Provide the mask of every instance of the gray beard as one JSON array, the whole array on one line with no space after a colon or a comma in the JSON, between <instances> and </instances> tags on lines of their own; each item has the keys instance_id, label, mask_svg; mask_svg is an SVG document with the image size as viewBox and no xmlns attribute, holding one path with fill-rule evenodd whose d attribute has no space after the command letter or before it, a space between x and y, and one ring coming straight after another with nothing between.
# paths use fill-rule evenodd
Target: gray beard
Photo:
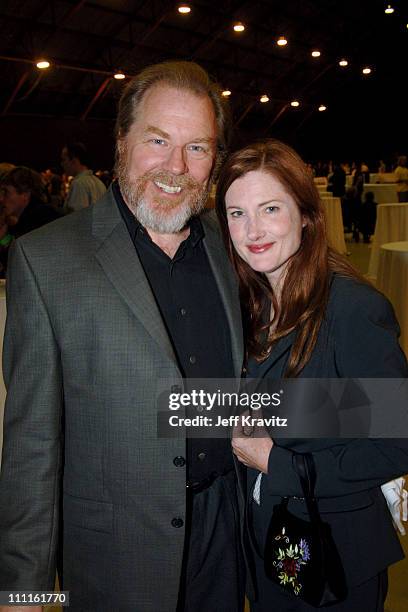
<instances>
[{"instance_id":1,"label":"gray beard","mask_svg":"<svg viewBox=\"0 0 408 612\"><path fill-rule=\"evenodd\" d=\"M209 186L202 186L189 177L172 177L171 183L185 187L186 192L182 201L174 206L163 198L158 197L154 202L148 204L144 198L144 194L147 182L153 176L162 178L165 174L165 181L168 181L169 174L158 172L148 173L133 181L129 180L127 169L118 167L118 180L121 192L130 209L142 226L158 233L165 234L179 233L186 225L192 216L200 214L205 207L209 191Z\"/></svg>"}]
</instances>

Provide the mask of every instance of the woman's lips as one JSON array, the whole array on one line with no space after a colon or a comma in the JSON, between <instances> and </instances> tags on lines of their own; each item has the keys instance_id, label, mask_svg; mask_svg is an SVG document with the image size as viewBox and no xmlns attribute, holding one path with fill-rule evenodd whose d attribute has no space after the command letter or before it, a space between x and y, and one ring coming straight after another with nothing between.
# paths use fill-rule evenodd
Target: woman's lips
<instances>
[{"instance_id":1,"label":"woman's lips","mask_svg":"<svg viewBox=\"0 0 408 612\"><path fill-rule=\"evenodd\" d=\"M261 244L253 245L248 245L247 247L250 252L256 254L262 253L270 249L274 243L272 242L270 243Z\"/></svg>"}]
</instances>

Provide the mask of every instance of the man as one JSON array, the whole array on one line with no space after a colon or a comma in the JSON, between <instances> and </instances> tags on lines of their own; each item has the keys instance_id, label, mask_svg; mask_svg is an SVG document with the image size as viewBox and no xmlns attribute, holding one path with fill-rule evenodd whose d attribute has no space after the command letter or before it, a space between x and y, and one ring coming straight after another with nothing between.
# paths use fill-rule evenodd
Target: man
<instances>
[{"instance_id":1,"label":"man","mask_svg":"<svg viewBox=\"0 0 408 612\"><path fill-rule=\"evenodd\" d=\"M47 204L44 186L40 174L29 168L22 167L12 167L2 178L0 184L0 266L5 274L9 247L14 237L18 237L57 219L61 216L56 210Z\"/></svg>"},{"instance_id":2,"label":"man","mask_svg":"<svg viewBox=\"0 0 408 612\"><path fill-rule=\"evenodd\" d=\"M64 171L68 176L73 176L69 191L64 206L68 212L76 211L94 204L106 191L105 185L102 182L88 167L89 163L88 154L84 144L80 143L73 143L63 147L61 155L61 164Z\"/></svg>"},{"instance_id":3,"label":"man","mask_svg":"<svg viewBox=\"0 0 408 612\"><path fill-rule=\"evenodd\" d=\"M241 568L232 457L229 440L193 440L157 438L158 380L167 379L173 393L182 390L184 377L229 377L241 375L242 345L239 303L233 275L213 219L198 218L226 144L227 117L220 93L203 69L192 62L173 62L148 67L129 84L122 97L117 122L117 181L97 205L67 217L51 231L42 230L18 241L14 247L8 286L8 321L5 342L5 377L8 388L2 473L0 483L0 589L53 589L58 537L60 491L63 499L62 565L63 588L70 591L71 611L97 612L205 612L221 608L227 612L242 611L244 583Z\"/></svg>"}]
</instances>

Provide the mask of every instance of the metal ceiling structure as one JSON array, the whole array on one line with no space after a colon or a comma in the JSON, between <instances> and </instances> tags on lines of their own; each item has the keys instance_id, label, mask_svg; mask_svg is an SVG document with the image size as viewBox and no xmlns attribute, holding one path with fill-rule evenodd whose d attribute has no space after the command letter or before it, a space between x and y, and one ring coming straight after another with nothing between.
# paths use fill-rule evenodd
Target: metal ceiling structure
<instances>
[{"instance_id":1,"label":"metal ceiling structure","mask_svg":"<svg viewBox=\"0 0 408 612\"><path fill-rule=\"evenodd\" d=\"M379 0L197 0L189 3L192 11L186 15L179 14L175 0L0 0L0 73L1 77L0 114L3 120L9 117L46 117L112 121L123 84L111 77L119 69L131 76L148 64L167 59L192 59L203 65L223 87L231 90L230 101L236 126L259 135L267 135L277 130L301 130L309 121L317 122L319 104L325 104L332 123L341 112L362 114L368 107L370 116L389 108L406 64L408 8L406 0L398 0L391 5L396 9L391 16L383 13L387 4ZM39 71L35 64L39 58L45 58L52 63L50 69ZM245 32L237 33L231 28L236 20L245 23ZM281 48L275 43L280 36L285 36L289 43ZM350 62L346 68L339 67L338 62L343 56ZM365 77L361 71L364 66L372 66L372 73ZM269 101L266 105L259 102L260 94L268 94ZM301 102L296 110L289 105L294 98ZM320 58L311 58L313 48L321 51ZM406 108L392 106L394 115Z\"/></svg>"}]
</instances>

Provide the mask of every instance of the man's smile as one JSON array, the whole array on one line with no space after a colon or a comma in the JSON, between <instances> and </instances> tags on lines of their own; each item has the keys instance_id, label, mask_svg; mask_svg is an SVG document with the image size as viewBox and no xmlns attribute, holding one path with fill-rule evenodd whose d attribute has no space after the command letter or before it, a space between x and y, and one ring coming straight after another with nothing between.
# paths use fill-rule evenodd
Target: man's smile
<instances>
[{"instance_id":1,"label":"man's smile","mask_svg":"<svg viewBox=\"0 0 408 612\"><path fill-rule=\"evenodd\" d=\"M182 188L179 186L171 186L158 181L159 180L156 180L152 182L154 182L155 186L166 193L171 194L176 194L180 193Z\"/></svg>"}]
</instances>

